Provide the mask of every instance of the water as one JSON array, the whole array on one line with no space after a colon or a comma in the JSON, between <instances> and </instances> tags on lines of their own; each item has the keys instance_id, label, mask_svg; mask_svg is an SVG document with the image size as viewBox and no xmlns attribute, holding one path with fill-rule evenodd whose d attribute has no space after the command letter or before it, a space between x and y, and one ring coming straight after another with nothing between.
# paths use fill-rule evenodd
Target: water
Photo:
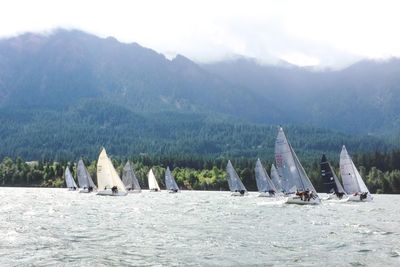
<instances>
[{"instance_id":1,"label":"water","mask_svg":"<svg viewBox=\"0 0 400 267\"><path fill-rule=\"evenodd\" d=\"M92 194L81 194L60 189L14 188L0 188L0 266L124 266L128 265L153 266L312 266L400 266L400 196L376 195L373 203L326 204L318 206L307 206L287 205L264 198L257 198L255 192L246 197L231 197L228 192L203 192L187 191L177 194L143 192L122 197L103 197Z\"/></svg>"}]
</instances>

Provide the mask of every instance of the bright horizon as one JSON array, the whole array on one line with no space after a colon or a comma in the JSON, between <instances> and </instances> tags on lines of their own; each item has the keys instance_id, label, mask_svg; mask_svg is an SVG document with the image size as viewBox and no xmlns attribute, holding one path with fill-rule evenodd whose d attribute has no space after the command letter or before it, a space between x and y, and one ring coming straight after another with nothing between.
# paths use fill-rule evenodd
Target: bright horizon
<instances>
[{"instance_id":1,"label":"bright horizon","mask_svg":"<svg viewBox=\"0 0 400 267\"><path fill-rule=\"evenodd\" d=\"M199 2L174 0L170 1L127 1L123 0L107 1L58 1L44 0L32 1L17 0L0 4L0 37L10 37L26 32L44 32L57 28L78 29L103 37L112 36L125 43L136 42L143 46L153 49L171 58L177 54L181 54L201 63L217 61L242 56L254 58L263 63L273 64L283 60L295 65L340 68L362 59L383 59L393 57L400 57L400 37L397 33L397 25L400 25L400 18L397 14L400 6L397 1L318 1L314 0L298 1L230 1L224 0L216 2L208 0Z\"/></svg>"}]
</instances>

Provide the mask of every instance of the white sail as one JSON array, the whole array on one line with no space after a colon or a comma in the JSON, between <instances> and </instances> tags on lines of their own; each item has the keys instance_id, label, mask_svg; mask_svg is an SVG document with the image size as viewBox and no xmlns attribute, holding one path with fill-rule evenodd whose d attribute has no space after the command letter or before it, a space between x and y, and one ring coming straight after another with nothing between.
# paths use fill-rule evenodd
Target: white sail
<instances>
[{"instance_id":1,"label":"white sail","mask_svg":"<svg viewBox=\"0 0 400 267\"><path fill-rule=\"evenodd\" d=\"M292 147L290 146L291 151L296 165L297 166L298 174L301 180L301 182L303 186L302 190L307 190L312 191L316 193L316 191L314 187L306 173L297 156L294 151Z\"/></svg>"},{"instance_id":2,"label":"white sail","mask_svg":"<svg viewBox=\"0 0 400 267\"><path fill-rule=\"evenodd\" d=\"M87 169L86 168L82 159L81 159L78 161L77 172L78 181L80 188L86 189L90 187L95 190L96 188L96 187Z\"/></svg>"},{"instance_id":3,"label":"white sail","mask_svg":"<svg viewBox=\"0 0 400 267\"><path fill-rule=\"evenodd\" d=\"M275 146L275 156L276 166L279 174L282 178L281 182L283 190L287 193L292 193L293 189L296 189L302 191L308 190L317 193L313 186L303 168L290 144L287 139L284 133L282 128L280 127L276 141Z\"/></svg>"},{"instance_id":4,"label":"white sail","mask_svg":"<svg viewBox=\"0 0 400 267\"><path fill-rule=\"evenodd\" d=\"M266 171L262 165L262 164L259 158L256 163L255 170L256 182L258 190L260 193L265 192L274 191L274 193L277 192L277 191L274 185L271 180Z\"/></svg>"},{"instance_id":5,"label":"white sail","mask_svg":"<svg viewBox=\"0 0 400 267\"><path fill-rule=\"evenodd\" d=\"M123 175L122 180L127 190L130 190L141 191L141 187L140 186L137 178L129 161L128 161L124 167L123 171Z\"/></svg>"},{"instance_id":6,"label":"white sail","mask_svg":"<svg viewBox=\"0 0 400 267\"><path fill-rule=\"evenodd\" d=\"M67 166L65 170L65 175L64 173L67 188L71 188L75 189L78 188L78 187L75 182L71 173L68 166Z\"/></svg>"},{"instance_id":7,"label":"white sail","mask_svg":"<svg viewBox=\"0 0 400 267\"><path fill-rule=\"evenodd\" d=\"M166 189L172 191L179 191L179 188L168 166L165 173L165 181Z\"/></svg>"},{"instance_id":8,"label":"white sail","mask_svg":"<svg viewBox=\"0 0 400 267\"><path fill-rule=\"evenodd\" d=\"M370 193L362 178L355 166L344 145L343 144L342 150L340 156L340 170L343 182L343 185L345 190L347 194L362 193L366 192Z\"/></svg>"},{"instance_id":9,"label":"white sail","mask_svg":"<svg viewBox=\"0 0 400 267\"><path fill-rule=\"evenodd\" d=\"M113 187L117 187L118 191L119 192L126 193L126 189L118 175L111 161L108 157L105 149L103 148L99 156L97 164L97 175L98 189L101 190L109 190L113 188Z\"/></svg>"},{"instance_id":10,"label":"white sail","mask_svg":"<svg viewBox=\"0 0 400 267\"><path fill-rule=\"evenodd\" d=\"M242 191L247 192L247 190L243 184L241 180L236 172L233 167L230 160L229 160L226 168L226 172L227 172L228 176L227 178L229 187L231 192L237 192Z\"/></svg>"},{"instance_id":11,"label":"white sail","mask_svg":"<svg viewBox=\"0 0 400 267\"><path fill-rule=\"evenodd\" d=\"M160 188L153 172L151 168L148 174L148 181L149 189L152 191L160 191Z\"/></svg>"},{"instance_id":12,"label":"white sail","mask_svg":"<svg viewBox=\"0 0 400 267\"><path fill-rule=\"evenodd\" d=\"M275 158L279 175L280 175L283 189L289 195L285 203L304 205L316 205L321 203L318 195L293 149L287 139L282 129L280 127L275 145Z\"/></svg>"},{"instance_id":13,"label":"white sail","mask_svg":"<svg viewBox=\"0 0 400 267\"><path fill-rule=\"evenodd\" d=\"M283 190L281 183L281 179L280 178L277 170L274 164L272 164L271 169L271 179L276 189L280 192L284 191Z\"/></svg>"}]
</instances>

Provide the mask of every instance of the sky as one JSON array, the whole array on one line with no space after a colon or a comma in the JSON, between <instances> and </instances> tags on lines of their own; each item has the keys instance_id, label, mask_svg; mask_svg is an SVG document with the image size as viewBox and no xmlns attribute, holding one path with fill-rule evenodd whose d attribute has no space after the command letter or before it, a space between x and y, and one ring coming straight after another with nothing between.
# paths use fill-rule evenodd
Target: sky
<instances>
[{"instance_id":1,"label":"sky","mask_svg":"<svg viewBox=\"0 0 400 267\"><path fill-rule=\"evenodd\" d=\"M400 57L400 36L399 32L400 20L400 1L336 0L303 0L299 1L279 0L274 1L264 0L260 1L256 0L239 1L231 0L145 0L141 1L115 0L110 1L102 0L11 0L0 2L0 37L10 37L26 32L50 32L55 28L79 29L104 37L112 36L123 42L136 42L143 46L153 49L171 58L177 54L181 54L195 61L203 63L235 58L239 56L252 57L265 64L272 64L284 61L301 66L340 68L362 59L383 59L393 57Z\"/></svg>"}]
</instances>

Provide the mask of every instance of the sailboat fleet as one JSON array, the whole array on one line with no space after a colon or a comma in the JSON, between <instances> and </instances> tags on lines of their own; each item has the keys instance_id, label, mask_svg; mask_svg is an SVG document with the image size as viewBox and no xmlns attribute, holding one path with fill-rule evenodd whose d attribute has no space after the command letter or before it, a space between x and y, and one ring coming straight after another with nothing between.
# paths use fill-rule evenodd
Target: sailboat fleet
<instances>
[{"instance_id":1,"label":"sailboat fleet","mask_svg":"<svg viewBox=\"0 0 400 267\"><path fill-rule=\"evenodd\" d=\"M275 143L275 164L271 164L271 178L263 166L259 158L256 162L254 170L259 197L266 197L278 199L284 198L285 203L289 204L310 205L320 205L321 199L300 162L294 150L286 137L282 127L280 127ZM141 187L129 160L124 167L121 180L104 148L102 148L97 163L97 188L81 158L77 166L77 177L81 193L97 192L97 195L112 196L124 196L130 193L141 193ZM372 201L372 196L355 166L344 145L340 154L340 172L343 182L342 186L327 158L324 154L320 162L321 175L324 185L326 195L322 200L338 202L355 201ZM228 186L232 196L247 196L248 192L229 159L226 168ZM180 190L170 169L167 167L165 174L165 185L168 193L178 193ZM151 192L161 192L160 187L152 169L147 174L149 190ZM67 188L71 191L79 189L68 166L64 174Z\"/></svg>"}]
</instances>

